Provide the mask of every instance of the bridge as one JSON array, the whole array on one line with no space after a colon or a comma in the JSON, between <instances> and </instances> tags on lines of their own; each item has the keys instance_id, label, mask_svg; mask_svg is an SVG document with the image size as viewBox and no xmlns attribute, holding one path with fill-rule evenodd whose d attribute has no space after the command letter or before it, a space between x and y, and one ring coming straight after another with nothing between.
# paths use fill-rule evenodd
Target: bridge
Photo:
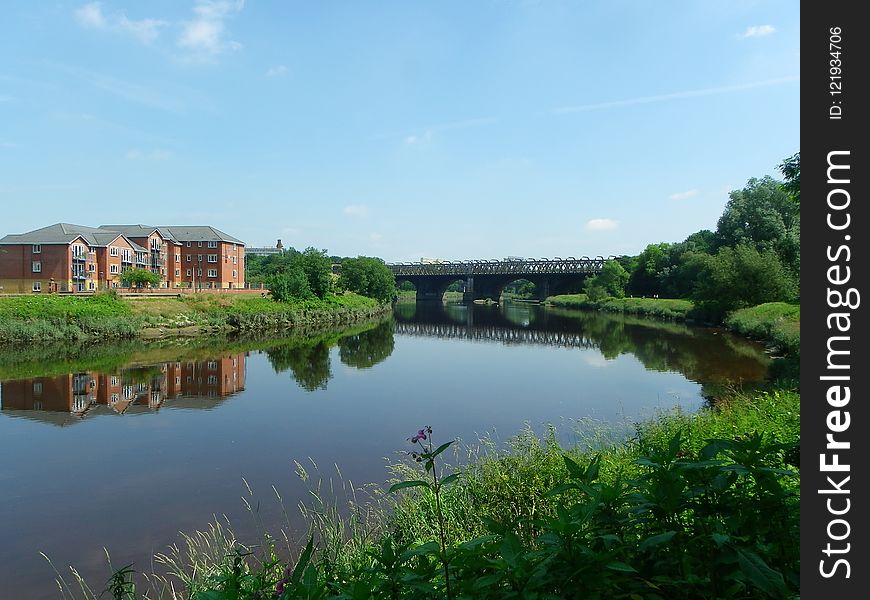
<instances>
[{"instance_id":1,"label":"bridge","mask_svg":"<svg viewBox=\"0 0 870 600\"><path fill-rule=\"evenodd\" d=\"M587 336L582 333L515 328L492 325L471 326L458 323L425 323L396 321L395 326L395 334L419 337L433 337L449 339L465 339L478 342L494 342L509 345L523 344L553 346L569 348L596 349L598 345Z\"/></svg>"},{"instance_id":2,"label":"bridge","mask_svg":"<svg viewBox=\"0 0 870 600\"><path fill-rule=\"evenodd\" d=\"M617 258L597 256L593 258L585 257L573 258L502 260L440 261L429 263L412 263L388 264L396 279L397 285L407 280L415 286L418 300L440 300L449 286L457 280L464 282L463 302L487 299L498 300L504 288L515 280L524 279L533 283L536 288L535 298L541 300L551 295L580 291L583 281L587 276L599 273L606 262Z\"/></svg>"}]
</instances>

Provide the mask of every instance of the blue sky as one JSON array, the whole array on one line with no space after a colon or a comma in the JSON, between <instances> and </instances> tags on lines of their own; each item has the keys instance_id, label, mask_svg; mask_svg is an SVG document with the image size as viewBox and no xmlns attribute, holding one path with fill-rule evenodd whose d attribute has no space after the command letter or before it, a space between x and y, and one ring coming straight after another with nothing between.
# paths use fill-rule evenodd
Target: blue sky
<instances>
[{"instance_id":1,"label":"blue sky","mask_svg":"<svg viewBox=\"0 0 870 600\"><path fill-rule=\"evenodd\" d=\"M0 236L63 221L89 225L108 223L211 224L254 245L316 246L337 255L376 255L392 261L437 257L450 259L634 254L649 243L680 240L702 228L713 229L731 191L753 177L774 174L781 160L799 150L799 5L797 1L614 1L500 0L420 2L363 2L194 0L37 2L5 1L0 38Z\"/></svg>"}]
</instances>

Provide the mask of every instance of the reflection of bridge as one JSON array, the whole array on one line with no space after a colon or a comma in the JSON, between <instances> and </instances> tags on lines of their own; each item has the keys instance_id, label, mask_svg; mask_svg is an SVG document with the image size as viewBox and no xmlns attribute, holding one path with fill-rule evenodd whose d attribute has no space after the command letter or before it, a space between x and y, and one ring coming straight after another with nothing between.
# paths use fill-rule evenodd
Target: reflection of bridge
<instances>
[{"instance_id":1,"label":"reflection of bridge","mask_svg":"<svg viewBox=\"0 0 870 600\"><path fill-rule=\"evenodd\" d=\"M590 349L599 347L588 337L580 333L504 327L488 325L481 325L469 326L457 323L425 323L396 321L395 326L396 334L424 337L434 337L450 339L460 338L475 341L486 341L499 342L507 345L516 344L529 344Z\"/></svg>"},{"instance_id":2,"label":"reflection of bridge","mask_svg":"<svg viewBox=\"0 0 870 600\"><path fill-rule=\"evenodd\" d=\"M418 299L441 299L448 286L458 280L465 280L464 301L489 298L498 299L505 286L519 279L531 281L536 287L536 297L541 300L551 295L578 290L586 276L599 273L606 261L614 258L594 257L560 259L490 260L480 260L453 262L447 261L428 264L420 263L389 264L398 284L408 280L416 287Z\"/></svg>"}]
</instances>

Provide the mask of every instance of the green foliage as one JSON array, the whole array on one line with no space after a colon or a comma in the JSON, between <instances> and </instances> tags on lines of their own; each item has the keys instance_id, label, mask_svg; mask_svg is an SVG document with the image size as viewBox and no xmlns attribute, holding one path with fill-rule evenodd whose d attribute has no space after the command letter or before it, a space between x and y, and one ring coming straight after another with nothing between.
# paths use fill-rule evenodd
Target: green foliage
<instances>
[{"instance_id":1,"label":"green foliage","mask_svg":"<svg viewBox=\"0 0 870 600\"><path fill-rule=\"evenodd\" d=\"M733 191L723 214L719 219L716 233L720 247L735 248L742 245L753 247L760 252L771 251L775 253L783 264L795 274L800 270L800 222L799 207L791 198L780 183L769 177L759 179L751 179L742 190Z\"/></svg>"},{"instance_id":2,"label":"green foliage","mask_svg":"<svg viewBox=\"0 0 870 600\"><path fill-rule=\"evenodd\" d=\"M151 286L156 286L160 284L160 276L147 269L136 269L126 268L121 274L121 280L125 285L137 287L142 287L146 285Z\"/></svg>"},{"instance_id":3,"label":"green foliage","mask_svg":"<svg viewBox=\"0 0 870 600\"><path fill-rule=\"evenodd\" d=\"M790 157L783 160L779 167L780 172L782 173L785 180L783 186L784 190L788 193L798 206L800 206L800 151Z\"/></svg>"},{"instance_id":4,"label":"green foliage","mask_svg":"<svg viewBox=\"0 0 870 600\"><path fill-rule=\"evenodd\" d=\"M797 294L797 285L793 274L784 267L777 254L771 249L759 251L751 245L741 244L734 248L724 247L714 256L707 258L697 284L694 296L696 303L713 318L720 319L728 312L733 310L770 302L785 301L793 301Z\"/></svg>"},{"instance_id":5,"label":"green foliage","mask_svg":"<svg viewBox=\"0 0 870 600\"><path fill-rule=\"evenodd\" d=\"M795 357L800 355L800 305L781 302L773 302L734 311L727 316L724 323L726 327L742 335L770 343L782 352Z\"/></svg>"},{"instance_id":6,"label":"green foliage","mask_svg":"<svg viewBox=\"0 0 870 600\"><path fill-rule=\"evenodd\" d=\"M339 287L377 300L383 303L391 302L396 297L396 287L394 275L381 259L360 256L356 258L343 260L341 267L341 274L338 281Z\"/></svg>"},{"instance_id":7,"label":"green foliage","mask_svg":"<svg viewBox=\"0 0 870 600\"><path fill-rule=\"evenodd\" d=\"M269 290L272 298L279 302L287 302L293 300L302 300L315 297L314 296L305 273L300 266L295 265L287 271L273 274L266 277L264 282Z\"/></svg>"},{"instance_id":8,"label":"green foliage","mask_svg":"<svg viewBox=\"0 0 870 600\"><path fill-rule=\"evenodd\" d=\"M316 297L323 299L332 291L332 262L325 250L318 250L309 246L299 257L299 263L307 279L309 288Z\"/></svg>"},{"instance_id":9,"label":"green foliage","mask_svg":"<svg viewBox=\"0 0 870 600\"><path fill-rule=\"evenodd\" d=\"M602 300L594 300L586 294L572 294L552 296L547 299L547 304L555 307L592 309L607 312L648 316L662 319L675 320L684 320L692 311L695 305L691 300L675 299L637 298L606 298Z\"/></svg>"},{"instance_id":10,"label":"green foliage","mask_svg":"<svg viewBox=\"0 0 870 600\"><path fill-rule=\"evenodd\" d=\"M600 301L607 297L622 298L625 294L625 288L629 278L629 274L618 261L607 261L598 274L587 278L584 284L585 291L592 301Z\"/></svg>"}]
</instances>

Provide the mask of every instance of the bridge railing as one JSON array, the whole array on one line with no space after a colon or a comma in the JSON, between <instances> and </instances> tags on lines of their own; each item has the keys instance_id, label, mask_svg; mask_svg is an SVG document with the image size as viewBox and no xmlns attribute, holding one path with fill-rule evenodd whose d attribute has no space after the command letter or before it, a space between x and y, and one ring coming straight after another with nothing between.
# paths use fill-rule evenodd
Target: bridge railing
<instances>
[{"instance_id":1,"label":"bridge railing","mask_svg":"<svg viewBox=\"0 0 870 600\"><path fill-rule=\"evenodd\" d=\"M618 257L611 256L606 258L599 256L593 258L585 257L578 258L570 257L564 259L557 257L553 259L497 260L446 261L435 263L386 263L396 276L438 275L467 276L475 275L526 274L592 274L600 272L605 263Z\"/></svg>"}]
</instances>

